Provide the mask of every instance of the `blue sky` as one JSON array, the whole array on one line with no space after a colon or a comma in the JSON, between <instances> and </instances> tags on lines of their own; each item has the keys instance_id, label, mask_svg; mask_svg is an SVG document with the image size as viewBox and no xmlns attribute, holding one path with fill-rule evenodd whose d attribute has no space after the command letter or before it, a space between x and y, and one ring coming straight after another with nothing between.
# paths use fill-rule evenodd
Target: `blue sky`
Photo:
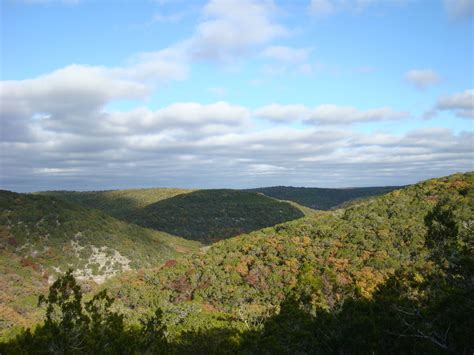
<instances>
[{"instance_id":1,"label":"blue sky","mask_svg":"<svg viewBox=\"0 0 474 355\"><path fill-rule=\"evenodd\" d=\"M470 0L311 0L300 1L240 0L178 1L8 0L1 2L1 69L0 114L1 160L0 187L18 191L53 189L100 189L157 186L196 187L246 187L281 185L335 187L404 184L459 171L473 170L474 67L474 2Z\"/></svg>"}]
</instances>

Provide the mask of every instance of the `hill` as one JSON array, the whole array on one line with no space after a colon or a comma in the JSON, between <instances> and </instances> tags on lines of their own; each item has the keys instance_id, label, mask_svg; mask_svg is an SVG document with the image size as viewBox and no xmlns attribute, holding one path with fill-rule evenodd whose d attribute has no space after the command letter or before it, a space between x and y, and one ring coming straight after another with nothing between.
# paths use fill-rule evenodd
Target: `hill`
<instances>
[{"instance_id":1,"label":"hill","mask_svg":"<svg viewBox=\"0 0 474 355\"><path fill-rule=\"evenodd\" d=\"M419 307L428 307L434 299L445 305L453 289L440 286L447 281L438 281L432 286L428 281L438 278L445 280L447 271L443 271L446 264L436 259L437 238L459 238L458 242L446 240L441 248L451 255L460 255L462 249L472 260L472 224L474 213L474 173L467 173L431 180L358 203L344 210L317 213L311 216L213 244L204 255L196 255L171 261L159 269L143 270L136 274L123 274L106 285L113 292L132 321L158 304L165 312L170 330L170 338L179 341L187 332L216 334L212 341L217 342L217 334L225 334L224 328L233 336L242 333L242 329L261 329L262 324L277 316L289 296L297 298L299 305L286 325L288 334L281 334L281 323L267 335L275 345L294 330L292 323L298 324L298 308L311 319L321 312L338 320L340 308L350 300L367 304L394 280L401 285L391 297L393 302L406 296L406 302L419 302ZM465 322L470 313L460 305L466 303L464 295L452 311L442 305L438 312L449 320L436 326L437 331L449 329L457 336L466 330ZM453 312L463 319L455 328L446 312ZM277 351L291 351L299 338L294 338ZM432 352L436 350L426 338L424 351ZM381 329L377 336L385 342L388 335ZM372 315L375 323L376 316L385 314L388 308ZM464 286L459 286L461 294L467 295ZM460 248L458 252L450 252L449 245L453 248ZM434 322L429 310L426 318ZM406 332L401 322L399 332ZM356 325L352 332L361 332ZM472 273L472 269L466 268L465 272ZM204 325L200 319L208 319ZM126 311L133 306L133 312ZM351 335L345 341L350 343Z\"/></svg>"},{"instance_id":2,"label":"hill","mask_svg":"<svg viewBox=\"0 0 474 355\"><path fill-rule=\"evenodd\" d=\"M88 307L92 323L64 329L64 323L49 322L32 335L27 333L7 346L16 351L60 343L57 331L72 335L81 334L91 344L89 349L102 349L103 344L114 344L119 348L125 344L135 351L165 353L243 353L247 354L276 353L471 353L474 349L474 343L470 334L474 326L473 302L474 284L474 172L425 181L384 195L363 200L342 209L309 213L302 218L214 243L200 252L171 259L157 267L125 271L101 285L117 302L98 317L99 308ZM56 304L55 288L48 302ZM65 280L74 285L67 274Z\"/></svg>"},{"instance_id":3,"label":"hill","mask_svg":"<svg viewBox=\"0 0 474 355\"><path fill-rule=\"evenodd\" d=\"M218 240L227 238L302 217L303 213L297 208L288 203L279 201L263 195L251 192L225 189L191 191L187 190L155 189L146 189L142 190L111 191L103 192L49 192L45 194L90 207L98 209L124 221L146 227L180 236L187 239L195 240L209 244Z\"/></svg>"},{"instance_id":4,"label":"hill","mask_svg":"<svg viewBox=\"0 0 474 355\"><path fill-rule=\"evenodd\" d=\"M171 258L181 254L197 250L200 244L160 232L125 223L96 210L91 210L53 197L0 191L0 272L2 276L0 280L0 327L3 331L15 324L27 324L30 318L29 314L35 307L38 294L45 292L48 286L56 276L70 268L74 268L76 277L85 282L100 283L117 274L124 271L156 266Z\"/></svg>"},{"instance_id":5,"label":"hill","mask_svg":"<svg viewBox=\"0 0 474 355\"><path fill-rule=\"evenodd\" d=\"M335 208L345 203L355 200L385 194L397 189L403 188L399 186L371 187L338 189L324 188L311 188L301 187L279 186L273 187L266 187L247 190L249 191L258 192L271 197L281 200L293 201L310 208L318 210L327 210Z\"/></svg>"},{"instance_id":6,"label":"hill","mask_svg":"<svg viewBox=\"0 0 474 355\"><path fill-rule=\"evenodd\" d=\"M191 193L179 195L150 205L130 216L130 220L140 225L178 235L188 239L197 240L209 244L216 241L302 217L303 213L295 207L287 203L278 201L272 198L253 193L235 190L200 190Z\"/></svg>"},{"instance_id":7,"label":"hill","mask_svg":"<svg viewBox=\"0 0 474 355\"><path fill-rule=\"evenodd\" d=\"M86 207L100 210L118 219L127 219L130 214L151 204L183 194L195 191L188 189L156 188L147 188L143 189L114 190L102 191L88 191L84 192L68 191L51 191L36 193L42 195L50 196Z\"/></svg>"}]
</instances>

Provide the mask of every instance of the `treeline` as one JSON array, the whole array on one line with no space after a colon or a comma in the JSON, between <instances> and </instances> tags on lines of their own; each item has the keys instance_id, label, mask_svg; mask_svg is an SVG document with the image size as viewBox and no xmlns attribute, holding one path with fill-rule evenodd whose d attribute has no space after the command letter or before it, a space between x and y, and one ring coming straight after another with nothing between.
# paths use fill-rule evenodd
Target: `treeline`
<instances>
[{"instance_id":1,"label":"treeline","mask_svg":"<svg viewBox=\"0 0 474 355\"><path fill-rule=\"evenodd\" d=\"M403 188L403 186L370 187L338 189L326 188L313 188L301 187L279 186L267 187L252 189L247 191L258 192L277 199L296 202L304 206L320 210L327 210L335 208L345 203L356 200L379 195L385 194L397 189Z\"/></svg>"}]
</instances>

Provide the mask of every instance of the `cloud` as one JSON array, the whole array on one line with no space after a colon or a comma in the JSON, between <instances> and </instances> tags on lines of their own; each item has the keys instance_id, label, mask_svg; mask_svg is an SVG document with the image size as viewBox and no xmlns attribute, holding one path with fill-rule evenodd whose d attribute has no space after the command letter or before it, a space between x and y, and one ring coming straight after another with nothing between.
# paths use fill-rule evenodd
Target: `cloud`
<instances>
[{"instance_id":1,"label":"cloud","mask_svg":"<svg viewBox=\"0 0 474 355\"><path fill-rule=\"evenodd\" d=\"M412 69L406 73L404 77L405 81L412 85L416 88L422 90L434 85L438 84L440 82L440 78L438 74L434 71L430 69Z\"/></svg>"},{"instance_id":2,"label":"cloud","mask_svg":"<svg viewBox=\"0 0 474 355\"><path fill-rule=\"evenodd\" d=\"M160 81L158 82L177 80L183 80L187 78L189 74L189 59L186 52L186 47L184 43L179 43L164 49L153 52L148 52L140 53L132 57L129 61L129 65L125 67L116 69L116 73L136 80L147 81Z\"/></svg>"},{"instance_id":3,"label":"cloud","mask_svg":"<svg viewBox=\"0 0 474 355\"><path fill-rule=\"evenodd\" d=\"M206 90L213 94L217 96L225 96L227 92L227 90L225 88L221 87L210 87Z\"/></svg>"},{"instance_id":4,"label":"cloud","mask_svg":"<svg viewBox=\"0 0 474 355\"><path fill-rule=\"evenodd\" d=\"M404 119L409 114L385 107L367 109L333 105L308 106L273 103L255 109L222 101L204 104L196 102L179 102L153 109L141 102L152 92L168 82L188 78L193 60L228 61L250 54L262 54L279 62L274 65L291 66L307 74L318 68L305 62L311 49L273 45L276 39L289 35L290 31L273 20L278 11L272 1L230 0L211 0L205 8L195 31L186 39L162 50L137 54L122 65L114 67L88 66L75 64L28 80L4 81L0 83L0 188L20 190L63 189L103 189L152 186L215 187L244 187L268 185L344 186L396 184L410 183L423 178L442 175L461 170L472 170L473 153L473 132L454 132L448 129L433 128L413 131L398 135L370 131L370 125L364 126L365 135L352 124ZM461 116L472 115L472 89L461 93L439 98L435 111L447 110ZM119 111L117 103L122 100L140 100L133 109ZM334 11L346 10L350 3L340 1ZM222 87L208 88L217 95L223 93Z\"/></svg>"},{"instance_id":5,"label":"cloud","mask_svg":"<svg viewBox=\"0 0 474 355\"><path fill-rule=\"evenodd\" d=\"M390 5L403 4L407 0L311 0L309 7L310 14L316 17L324 17L338 13L342 12L346 12L359 13L365 10L370 6L379 5Z\"/></svg>"},{"instance_id":6,"label":"cloud","mask_svg":"<svg viewBox=\"0 0 474 355\"><path fill-rule=\"evenodd\" d=\"M262 51L262 56L272 59L287 62L303 62L307 60L311 51L311 48L294 48L286 46L269 46Z\"/></svg>"},{"instance_id":7,"label":"cloud","mask_svg":"<svg viewBox=\"0 0 474 355\"><path fill-rule=\"evenodd\" d=\"M259 108L254 111L254 114L258 117L266 119L277 122L284 122L301 121L306 119L309 117L311 110L303 105L289 105L271 104Z\"/></svg>"},{"instance_id":8,"label":"cloud","mask_svg":"<svg viewBox=\"0 0 474 355\"><path fill-rule=\"evenodd\" d=\"M14 1L27 4L42 4L55 3L59 3L71 5L75 5L80 3L82 1L80 0L14 0Z\"/></svg>"},{"instance_id":9,"label":"cloud","mask_svg":"<svg viewBox=\"0 0 474 355\"><path fill-rule=\"evenodd\" d=\"M150 25L154 23L175 23L180 21L186 16L186 12L176 12L178 13L167 14L159 13L155 13L152 18L147 24Z\"/></svg>"},{"instance_id":10,"label":"cloud","mask_svg":"<svg viewBox=\"0 0 474 355\"><path fill-rule=\"evenodd\" d=\"M245 125L250 110L224 103L205 105L193 103L177 103L155 111L147 110L109 113L109 122L120 129L96 136L71 128L68 132L45 129L38 133L43 135L42 140L25 142L1 141L0 146L2 153L2 169L0 177L2 188L32 190L57 188L90 189L154 186L221 187L243 187L281 184L315 186L341 186L402 184L433 176L438 176L461 170L471 170L474 153L472 149L473 132L461 132L455 135L450 129L434 128L411 131L401 135L373 132L369 134L356 133L345 127L334 129L316 127L292 128L287 126L263 128ZM220 130L204 129L215 125L228 128Z\"/></svg>"},{"instance_id":11,"label":"cloud","mask_svg":"<svg viewBox=\"0 0 474 355\"><path fill-rule=\"evenodd\" d=\"M315 16L325 16L333 14L336 10L336 6L333 2L332 0L311 0L309 7L310 13Z\"/></svg>"},{"instance_id":12,"label":"cloud","mask_svg":"<svg viewBox=\"0 0 474 355\"><path fill-rule=\"evenodd\" d=\"M227 61L232 60L235 55L239 56L246 53L259 45L263 45L274 39L289 34L288 29L274 22L271 17L275 10L275 5L270 1L238 0L211 0L205 7L203 13L206 19L198 25L189 43L192 58L201 59L220 60Z\"/></svg>"},{"instance_id":13,"label":"cloud","mask_svg":"<svg viewBox=\"0 0 474 355\"><path fill-rule=\"evenodd\" d=\"M109 115L108 122L111 126L120 127L124 127L123 132L130 133L150 133L166 129L175 128L186 130L203 129L207 126L212 125L230 126L235 127L245 123L245 120L249 118L249 110L244 107L232 105L221 101L211 104L205 105L193 102L181 103L176 103L155 111L143 107L126 112L117 112Z\"/></svg>"},{"instance_id":14,"label":"cloud","mask_svg":"<svg viewBox=\"0 0 474 355\"><path fill-rule=\"evenodd\" d=\"M312 108L302 105L286 105L272 104L256 109L254 114L259 117L276 122L285 122L300 121L313 124L319 124L342 125L356 123L370 122L390 120L397 120L407 118L409 113L396 111L386 107L365 110L361 110L351 107L345 107L334 105L322 105Z\"/></svg>"},{"instance_id":15,"label":"cloud","mask_svg":"<svg viewBox=\"0 0 474 355\"><path fill-rule=\"evenodd\" d=\"M452 19L459 20L463 20L472 19L474 16L474 2L471 0L444 0L444 5L446 10L448 14Z\"/></svg>"},{"instance_id":16,"label":"cloud","mask_svg":"<svg viewBox=\"0 0 474 355\"><path fill-rule=\"evenodd\" d=\"M474 89L470 89L460 93L456 93L451 95L445 96L440 97L437 102L436 107L437 110L449 111L454 113L457 117L466 118L474 118Z\"/></svg>"}]
</instances>

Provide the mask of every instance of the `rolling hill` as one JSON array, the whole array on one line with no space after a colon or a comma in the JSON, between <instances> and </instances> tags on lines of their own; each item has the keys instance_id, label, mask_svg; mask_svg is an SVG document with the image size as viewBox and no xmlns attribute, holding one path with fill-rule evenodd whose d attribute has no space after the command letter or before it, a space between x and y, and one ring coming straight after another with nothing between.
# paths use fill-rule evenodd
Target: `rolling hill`
<instances>
[{"instance_id":1,"label":"rolling hill","mask_svg":"<svg viewBox=\"0 0 474 355\"><path fill-rule=\"evenodd\" d=\"M249 191L258 192L270 197L282 200L286 200L296 202L307 207L318 210L327 210L336 208L345 203L356 200L388 193L394 190L402 188L401 186L370 187L337 189L325 188L311 188L301 187L279 186L273 187L266 187L247 190Z\"/></svg>"},{"instance_id":2,"label":"rolling hill","mask_svg":"<svg viewBox=\"0 0 474 355\"><path fill-rule=\"evenodd\" d=\"M303 213L300 209L288 203L275 200L275 199L252 192L224 189L191 191L187 190L156 189L113 191L101 192L49 192L44 194L80 204L89 208L95 208L124 221L208 244L216 241L302 217Z\"/></svg>"},{"instance_id":3,"label":"rolling hill","mask_svg":"<svg viewBox=\"0 0 474 355\"><path fill-rule=\"evenodd\" d=\"M197 250L201 244L120 221L97 210L91 210L53 197L29 194L20 194L0 190L0 271L2 276L0 280L0 329L5 330L14 324L27 324L30 318L28 313L35 309L38 294L45 292L48 286L57 275L73 267L76 278L85 282L100 283L117 274L124 271L156 266L171 258L181 254Z\"/></svg>"},{"instance_id":4,"label":"rolling hill","mask_svg":"<svg viewBox=\"0 0 474 355\"><path fill-rule=\"evenodd\" d=\"M197 251L179 255L155 266L146 265L138 270L123 270L99 286L115 299L114 313L103 313L117 322L114 335L101 334L105 343L119 341L143 352L184 353L242 353L246 354L291 353L471 353L474 347L470 334L474 326L473 301L474 247L474 172L425 181L378 196L365 199L337 210L311 212L300 218L217 242ZM15 350L43 346L56 338L46 327L32 336L27 334L6 345ZM179 213L182 201L175 198L193 197L196 191L162 200L157 204L173 201L158 213ZM223 191L217 190L215 195L198 196L195 209L199 209L204 200L212 210L215 199L221 207ZM2 234L5 246L11 244L8 234L14 223L6 222L10 228ZM83 336L93 342L99 334L92 330ZM9 195L9 205L15 205L12 200L30 195ZM142 208L154 214L156 205L151 203ZM184 206L192 211L193 202L185 199ZM28 226L43 225L37 220L28 220ZM58 200L50 198L52 214ZM94 210L104 221L111 217ZM48 223L57 223L54 214ZM18 273L29 270L26 264ZM104 320L100 327L110 327Z\"/></svg>"},{"instance_id":5,"label":"rolling hill","mask_svg":"<svg viewBox=\"0 0 474 355\"><path fill-rule=\"evenodd\" d=\"M225 328L234 338L245 329L255 329L278 313L282 304L292 295L298 299L305 314L311 319L321 312L337 318L338 312L346 301L369 302L393 279L402 285L401 292L422 305L438 297L450 296L449 291L439 289L440 283L431 291L429 280L446 277L443 264L435 256L433 239L439 229L451 228L461 244L448 244L472 256L472 225L474 218L474 173L467 173L427 181L352 205L346 209L319 213L307 217L213 244L206 253L174 260L157 269L142 270L137 274L123 274L106 285L123 305L123 311L133 321L158 304L166 311L171 340L177 341L190 332L216 334L213 341L218 342L217 334L225 334ZM464 319L452 333L459 337L467 328ZM299 339L293 338L287 348L276 348L281 352L290 351ZM282 340L274 336L279 333L274 328L272 342L276 344ZM424 349L437 350L426 340ZM456 326L442 323L439 330ZM378 337L387 341L387 334L380 333ZM452 312L467 312L464 306ZM448 221L442 211L450 211ZM295 331L289 322L287 332ZM440 308L439 313L447 312L447 308ZM401 293L389 297L401 298ZM199 319L208 319L204 325ZM178 314L184 314L183 318L176 318ZM293 317L291 322L298 323ZM451 234L442 232L442 236Z\"/></svg>"}]
</instances>

